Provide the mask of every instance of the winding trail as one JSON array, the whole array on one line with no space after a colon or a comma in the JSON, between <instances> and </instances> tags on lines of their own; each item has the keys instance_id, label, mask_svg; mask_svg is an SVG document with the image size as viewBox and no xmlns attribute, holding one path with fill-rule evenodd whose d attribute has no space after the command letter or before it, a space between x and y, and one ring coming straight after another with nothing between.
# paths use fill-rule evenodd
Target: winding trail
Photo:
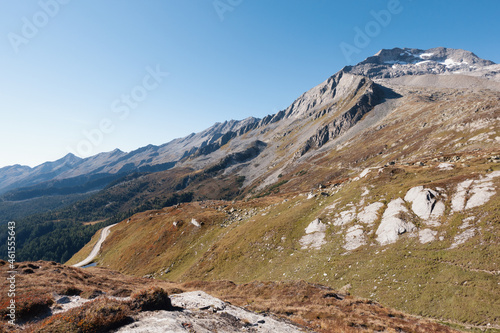
<instances>
[{"instance_id":1,"label":"winding trail","mask_svg":"<svg viewBox=\"0 0 500 333\"><path fill-rule=\"evenodd\" d=\"M91 252L86 259L76 264L72 265L72 267L81 267L91 263L95 258L98 254L103 243L109 234L110 232L110 228L116 225L117 224L113 224L106 227L102 229L99 240L98 241L94 246Z\"/></svg>"}]
</instances>

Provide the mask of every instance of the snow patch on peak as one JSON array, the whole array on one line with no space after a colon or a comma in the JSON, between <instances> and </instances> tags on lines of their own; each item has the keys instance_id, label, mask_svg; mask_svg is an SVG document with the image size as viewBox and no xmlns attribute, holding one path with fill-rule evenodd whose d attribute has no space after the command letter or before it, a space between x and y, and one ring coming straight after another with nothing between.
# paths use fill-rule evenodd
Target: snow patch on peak
<instances>
[{"instance_id":1,"label":"snow patch on peak","mask_svg":"<svg viewBox=\"0 0 500 333\"><path fill-rule=\"evenodd\" d=\"M423 53L418 56L422 59L424 59L429 58L433 56L435 54L433 53Z\"/></svg>"}]
</instances>

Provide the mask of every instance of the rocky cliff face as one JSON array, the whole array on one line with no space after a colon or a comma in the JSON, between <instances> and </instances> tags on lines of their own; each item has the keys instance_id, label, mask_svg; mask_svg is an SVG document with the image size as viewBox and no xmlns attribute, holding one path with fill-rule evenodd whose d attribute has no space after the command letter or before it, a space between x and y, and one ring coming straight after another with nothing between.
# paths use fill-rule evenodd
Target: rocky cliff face
<instances>
[{"instance_id":1,"label":"rocky cliff face","mask_svg":"<svg viewBox=\"0 0 500 333\"><path fill-rule=\"evenodd\" d=\"M356 84L351 88L355 88L348 93L355 96L359 96L354 105L338 115L332 120L326 124L318 128L313 136L309 138L295 155L297 157L302 156L313 148L320 148L328 142L341 135L346 132L356 124L370 111L385 98L383 90L370 80L363 77L354 77ZM324 104L319 104L323 107L319 113L315 115L315 119L338 109L336 102L330 107L325 109ZM345 91L340 96L346 97Z\"/></svg>"}]
</instances>

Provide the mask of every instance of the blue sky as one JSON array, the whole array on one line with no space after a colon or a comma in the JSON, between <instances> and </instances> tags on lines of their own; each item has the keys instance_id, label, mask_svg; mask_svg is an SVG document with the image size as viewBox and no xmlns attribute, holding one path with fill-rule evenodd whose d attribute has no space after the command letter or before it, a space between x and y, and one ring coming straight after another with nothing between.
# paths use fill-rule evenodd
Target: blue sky
<instances>
[{"instance_id":1,"label":"blue sky","mask_svg":"<svg viewBox=\"0 0 500 333\"><path fill-rule=\"evenodd\" d=\"M468 49L483 58L500 63L500 2L493 0L485 1L373 0L340 1L324 0L162 0L135 1L127 0L0 0L0 110L0 166L16 164L33 165L60 158L70 152L82 155L94 154L119 148L128 151L150 144L160 144L204 129L216 122L253 116L262 117L285 108L304 92L323 81L346 65L355 64L383 48L410 47L426 49L439 46ZM345 43L355 46L356 27L362 30L375 20L373 13L394 9L388 21L359 49L347 58L339 46Z\"/></svg>"}]
</instances>

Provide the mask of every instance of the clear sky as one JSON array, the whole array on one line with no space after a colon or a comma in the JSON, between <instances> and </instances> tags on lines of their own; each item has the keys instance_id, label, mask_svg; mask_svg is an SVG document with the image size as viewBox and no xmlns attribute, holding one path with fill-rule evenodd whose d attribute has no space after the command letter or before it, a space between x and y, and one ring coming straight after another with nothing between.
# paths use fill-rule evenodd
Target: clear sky
<instances>
[{"instance_id":1,"label":"clear sky","mask_svg":"<svg viewBox=\"0 0 500 333\"><path fill-rule=\"evenodd\" d=\"M346 65L355 64L383 48L406 47L426 49L439 46L467 49L486 59L500 63L500 4L498 0L471 1L391 0L153 0L0 0L0 167L15 164L35 166L45 161L56 160L71 152L82 155L94 154L119 148L128 151L150 144L158 145L206 128L217 122L251 116L262 117L285 108L304 92L323 81ZM372 29L368 40L355 40L358 30ZM351 45L357 50L346 55L340 45Z\"/></svg>"}]
</instances>

